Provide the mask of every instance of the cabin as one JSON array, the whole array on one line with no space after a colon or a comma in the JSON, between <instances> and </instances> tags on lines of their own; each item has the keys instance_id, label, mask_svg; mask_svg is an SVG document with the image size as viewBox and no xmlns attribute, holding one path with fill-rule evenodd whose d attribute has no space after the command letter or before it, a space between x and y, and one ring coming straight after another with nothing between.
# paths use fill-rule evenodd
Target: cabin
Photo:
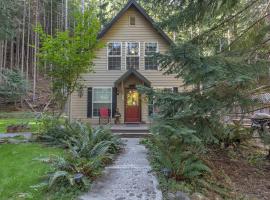
<instances>
[{"instance_id":1,"label":"cabin","mask_svg":"<svg viewBox=\"0 0 270 200\"><path fill-rule=\"evenodd\" d=\"M104 108L108 110L108 114L111 118L110 123L115 123L116 115L121 124L128 124L132 123L139 124L147 124L151 122L151 117L154 111L153 105L147 99L144 95L140 95L136 87L138 85L161 89L169 89L173 91L180 89L181 81L172 75L166 75L161 71L155 59L152 55L157 52L164 53L168 50L173 43L171 39L167 36L165 32L158 28L153 20L139 4L134 0L130 0L125 6L112 20L108 25L103 28L98 36L105 46L96 53L97 56L94 61L94 73L83 74L81 80L84 86L81 91L72 93L69 103L69 117L74 120L79 120L93 124L99 124L100 110Z\"/></svg>"}]
</instances>

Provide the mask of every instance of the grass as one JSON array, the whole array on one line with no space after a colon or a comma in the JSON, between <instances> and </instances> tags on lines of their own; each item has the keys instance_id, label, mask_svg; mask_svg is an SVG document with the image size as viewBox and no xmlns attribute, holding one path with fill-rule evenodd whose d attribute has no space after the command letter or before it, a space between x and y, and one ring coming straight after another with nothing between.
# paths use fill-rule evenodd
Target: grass
<instances>
[{"instance_id":1,"label":"grass","mask_svg":"<svg viewBox=\"0 0 270 200\"><path fill-rule=\"evenodd\" d=\"M49 172L50 167L46 164L39 161L33 159L41 157L46 157L52 155L59 155L64 154L62 150L54 148L50 148L44 147L38 144L5 144L0 146L0 195L0 199L11 200L25 200L31 199L35 200L38 199L40 200L45 199L44 191L39 189L35 189L31 186L39 184L41 181L41 177L45 175Z\"/></svg>"}]
</instances>

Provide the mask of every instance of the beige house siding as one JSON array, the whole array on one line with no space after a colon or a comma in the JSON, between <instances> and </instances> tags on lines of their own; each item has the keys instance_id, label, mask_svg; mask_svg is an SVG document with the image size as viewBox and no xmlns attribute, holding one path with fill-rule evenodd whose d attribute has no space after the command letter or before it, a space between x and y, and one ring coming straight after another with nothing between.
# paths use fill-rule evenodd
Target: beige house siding
<instances>
[{"instance_id":1,"label":"beige house siding","mask_svg":"<svg viewBox=\"0 0 270 200\"><path fill-rule=\"evenodd\" d=\"M144 42L158 42L158 47L160 52L163 53L167 51L169 47L169 45L143 16L143 15L134 8L129 8L125 14L119 19L103 37L101 40L106 46L108 42L118 41L122 43L122 70L107 70L107 46L97 52L97 57L94 61L95 67L95 73L91 74L84 74L82 77L82 81L85 86L83 98L80 98L76 91L72 96L70 102L70 114L72 119L79 119L84 121L88 121L92 123L97 123L99 119L87 119L87 87L114 87L114 82L126 72L125 63L126 42L130 41L139 42L140 44L140 66L138 71L150 81L152 87L166 88L171 87L179 87L181 84L181 80L177 80L173 75L168 76L159 71L153 70L144 70ZM122 115L122 123L124 119L124 101L122 91L119 91L119 94L117 98L117 105ZM146 98L142 97L142 121L148 122L148 108ZM129 26L129 16L136 16L136 26Z\"/></svg>"}]
</instances>

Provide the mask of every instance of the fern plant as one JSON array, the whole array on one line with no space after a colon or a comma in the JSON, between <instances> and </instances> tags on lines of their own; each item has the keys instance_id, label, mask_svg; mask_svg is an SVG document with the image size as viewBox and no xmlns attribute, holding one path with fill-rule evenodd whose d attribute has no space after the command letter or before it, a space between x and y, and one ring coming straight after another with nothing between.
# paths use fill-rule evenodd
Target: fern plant
<instances>
[{"instance_id":1,"label":"fern plant","mask_svg":"<svg viewBox=\"0 0 270 200\"><path fill-rule=\"evenodd\" d=\"M56 121L51 118L46 118L44 125L44 133L40 136L41 140L47 144L60 146L67 148L68 154L66 157L56 156L49 158L40 159L41 161L52 164L52 172L47 177L46 182L50 190L53 186L76 187L83 189L94 179L99 175L103 167L113 159L113 155L120 151L122 144L121 140L117 137L111 134L110 130L105 127L92 128L86 124L79 122L70 123L62 121Z\"/></svg>"},{"instance_id":2,"label":"fern plant","mask_svg":"<svg viewBox=\"0 0 270 200\"><path fill-rule=\"evenodd\" d=\"M156 161L160 166L161 169L165 169L169 170L168 178L172 178L178 181L182 180L193 181L201 178L206 174L211 172L210 168L201 161L192 150L187 148L184 144L182 145L174 140L169 139L165 141L159 136L155 135L151 140L153 144L154 150L151 152L155 152L154 157Z\"/></svg>"},{"instance_id":3,"label":"fern plant","mask_svg":"<svg viewBox=\"0 0 270 200\"><path fill-rule=\"evenodd\" d=\"M51 189L56 186L66 186L71 187L75 186L83 189L89 186L89 182L91 177L96 176L99 168L98 167L93 165L93 166L89 165L88 162L85 161L81 159L75 160L71 157L65 158L61 156L51 156L53 157L38 159L43 162L48 163L52 166L52 171L46 176L44 177L46 178L45 182L48 187L48 189ZM87 173L83 170L86 170L87 168L87 172L91 171L93 173L91 174Z\"/></svg>"},{"instance_id":4,"label":"fern plant","mask_svg":"<svg viewBox=\"0 0 270 200\"><path fill-rule=\"evenodd\" d=\"M68 125L68 131L73 132L65 142L73 156L79 158L77 157L92 158L98 158L102 160L109 160L112 158L111 156L119 151L122 143L119 138L111 134L110 129L102 127L92 128L86 125L79 122L75 122Z\"/></svg>"}]
</instances>

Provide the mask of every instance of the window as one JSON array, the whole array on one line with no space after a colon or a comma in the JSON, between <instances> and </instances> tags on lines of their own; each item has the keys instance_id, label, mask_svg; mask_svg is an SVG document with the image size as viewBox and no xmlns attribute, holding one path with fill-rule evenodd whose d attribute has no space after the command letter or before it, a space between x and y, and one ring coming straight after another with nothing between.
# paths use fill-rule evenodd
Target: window
<instances>
[{"instance_id":1,"label":"window","mask_svg":"<svg viewBox=\"0 0 270 200\"><path fill-rule=\"evenodd\" d=\"M99 112L100 108L108 108L109 110L110 115L111 115L112 105L112 88L93 88L93 115L94 117L98 117L99 116Z\"/></svg>"},{"instance_id":2,"label":"window","mask_svg":"<svg viewBox=\"0 0 270 200\"><path fill-rule=\"evenodd\" d=\"M128 42L127 44L126 63L126 68L129 69L133 68L134 69L139 69L139 60L140 50L140 46L138 42Z\"/></svg>"},{"instance_id":3,"label":"window","mask_svg":"<svg viewBox=\"0 0 270 200\"><path fill-rule=\"evenodd\" d=\"M155 42L148 42L150 43L145 43L145 70L156 70L158 69L158 65L157 60L154 55L154 54L158 52L158 44Z\"/></svg>"},{"instance_id":4,"label":"window","mask_svg":"<svg viewBox=\"0 0 270 200\"><path fill-rule=\"evenodd\" d=\"M129 22L130 26L135 26L136 24L136 17L134 16L130 16L129 18Z\"/></svg>"},{"instance_id":5,"label":"window","mask_svg":"<svg viewBox=\"0 0 270 200\"><path fill-rule=\"evenodd\" d=\"M108 70L121 70L121 55L122 47L121 42L111 42L113 43L108 43Z\"/></svg>"}]
</instances>

